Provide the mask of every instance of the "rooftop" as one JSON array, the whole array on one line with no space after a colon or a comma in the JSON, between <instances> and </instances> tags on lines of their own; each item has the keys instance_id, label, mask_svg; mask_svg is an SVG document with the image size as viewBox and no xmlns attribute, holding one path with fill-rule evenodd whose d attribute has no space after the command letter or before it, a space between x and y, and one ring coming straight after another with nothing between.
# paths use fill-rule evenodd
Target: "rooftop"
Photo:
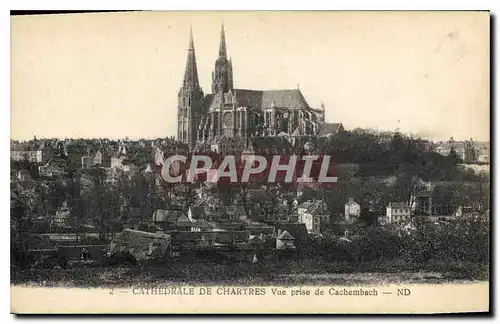
<instances>
[{"instance_id":1,"label":"rooftop","mask_svg":"<svg viewBox=\"0 0 500 324\"><path fill-rule=\"evenodd\" d=\"M299 89L261 90L235 89L230 92L222 94L218 93L205 96L205 103L214 109L219 107L222 103L226 104L235 105L238 107L244 107L253 108L259 110L264 110L269 108L304 109L309 109L309 106Z\"/></svg>"}]
</instances>

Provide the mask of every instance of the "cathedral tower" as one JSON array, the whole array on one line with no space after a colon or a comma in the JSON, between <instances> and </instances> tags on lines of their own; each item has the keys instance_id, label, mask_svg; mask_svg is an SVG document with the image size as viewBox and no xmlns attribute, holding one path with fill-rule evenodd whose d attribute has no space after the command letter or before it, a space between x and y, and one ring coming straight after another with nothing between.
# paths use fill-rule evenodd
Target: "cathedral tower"
<instances>
[{"instance_id":1,"label":"cathedral tower","mask_svg":"<svg viewBox=\"0 0 500 324\"><path fill-rule=\"evenodd\" d=\"M187 144L192 148L196 145L197 131L201 115L203 112L203 92L199 84L196 60L193 37L192 30L190 30L190 39L185 70L184 75L183 82L178 94L178 140Z\"/></svg>"},{"instance_id":2,"label":"cathedral tower","mask_svg":"<svg viewBox=\"0 0 500 324\"><path fill-rule=\"evenodd\" d=\"M224 25L222 23L221 27L220 40L219 51L219 55L215 63L214 71L212 74L212 93L220 93L218 92L226 93L233 89L232 62L227 60L227 53L225 37Z\"/></svg>"}]
</instances>

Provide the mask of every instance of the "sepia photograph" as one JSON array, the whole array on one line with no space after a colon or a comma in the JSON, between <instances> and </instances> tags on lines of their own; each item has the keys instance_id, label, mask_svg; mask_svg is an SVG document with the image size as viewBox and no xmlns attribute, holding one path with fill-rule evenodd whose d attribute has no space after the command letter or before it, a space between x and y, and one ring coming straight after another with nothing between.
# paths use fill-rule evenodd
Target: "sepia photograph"
<instances>
[{"instance_id":1,"label":"sepia photograph","mask_svg":"<svg viewBox=\"0 0 500 324\"><path fill-rule=\"evenodd\" d=\"M10 249L11 312L16 314L71 313L161 314L190 313L235 314L477 313L490 311L491 204L490 153L490 12L484 11L134 11L11 15Z\"/></svg>"}]
</instances>

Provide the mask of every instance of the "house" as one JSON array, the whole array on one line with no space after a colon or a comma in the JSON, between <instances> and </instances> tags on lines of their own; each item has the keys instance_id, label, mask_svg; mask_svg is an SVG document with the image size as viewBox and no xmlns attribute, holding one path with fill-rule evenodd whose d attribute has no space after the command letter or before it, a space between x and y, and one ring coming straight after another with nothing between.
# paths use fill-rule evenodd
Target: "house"
<instances>
[{"instance_id":1,"label":"house","mask_svg":"<svg viewBox=\"0 0 500 324\"><path fill-rule=\"evenodd\" d=\"M64 168L56 164L48 162L47 164L38 167L39 172L40 176L45 177L57 177L61 176L65 173Z\"/></svg>"},{"instance_id":2,"label":"house","mask_svg":"<svg viewBox=\"0 0 500 324\"><path fill-rule=\"evenodd\" d=\"M261 235L250 235L248 242L249 245L255 248L260 248L264 246L265 242L265 240L263 236Z\"/></svg>"},{"instance_id":3,"label":"house","mask_svg":"<svg viewBox=\"0 0 500 324\"><path fill-rule=\"evenodd\" d=\"M54 226L64 227L68 227L72 225L73 224L71 216L71 211L69 207L68 206L66 201L64 201L60 207L57 210L52 220L51 224Z\"/></svg>"},{"instance_id":4,"label":"house","mask_svg":"<svg viewBox=\"0 0 500 324\"><path fill-rule=\"evenodd\" d=\"M488 142L475 142L475 146L477 159L477 162L482 163L490 163L490 143Z\"/></svg>"},{"instance_id":5,"label":"house","mask_svg":"<svg viewBox=\"0 0 500 324\"><path fill-rule=\"evenodd\" d=\"M91 168L91 167L99 165L99 166L103 165L103 155L99 149L98 151L94 153L89 150L86 154L82 156L81 161L82 168L85 169Z\"/></svg>"},{"instance_id":6,"label":"house","mask_svg":"<svg viewBox=\"0 0 500 324\"><path fill-rule=\"evenodd\" d=\"M22 144L15 144L11 146L11 159L18 161L22 161L26 159L30 162L37 163L45 163L53 158L53 152L50 147L43 144L41 145L24 143Z\"/></svg>"},{"instance_id":7,"label":"house","mask_svg":"<svg viewBox=\"0 0 500 324\"><path fill-rule=\"evenodd\" d=\"M224 211L227 216L227 219L230 221L237 222L246 220L247 218L246 212L243 206L226 206Z\"/></svg>"},{"instance_id":8,"label":"house","mask_svg":"<svg viewBox=\"0 0 500 324\"><path fill-rule=\"evenodd\" d=\"M319 130L318 135L320 137L326 137L331 138L331 137L336 135L344 130L342 123L324 123Z\"/></svg>"},{"instance_id":9,"label":"house","mask_svg":"<svg viewBox=\"0 0 500 324\"><path fill-rule=\"evenodd\" d=\"M166 230L172 230L176 229L178 219L181 219L181 221L190 220L186 216L184 212L179 210L167 210L157 209L153 214L152 218L153 222L161 227Z\"/></svg>"},{"instance_id":10,"label":"house","mask_svg":"<svg viewBox=\"0 0 500 324\"><path fill-rule=\"evenodd\" d=\"M477 159L477 152L475 143L472 139L468 141L455 141L452 136L449 141L445 142L440 142L434 149L435 152L439 154L444 156L448 156L454 150L456 154L463 162L475 162Z\"/></svg>"},{"instance_id":11,"label":"house","mask_svg":"<svg viewBox=\"0 0 500 324\"><path fill-rule=\"evenodd\" d=\"M128 229L125 229L110 243L109 256L118 255L124 253L130 254L137 260L157 259L163 257L167 249L170 245L171 241L170 235L157 233L152 233Z\"/></svg>"},{"instance_id":12,"label":"house","mask_svg":"<svg viewBox=\"0 0 500 324\"><path fill-rule=\"evenodd\" d=\"M390 223L394 223L407 222L411 220L411 209L409 204L403 203L389 203L389 204L386 208L386 212L387 222Z\"/></svg>"},{"instance_id":13,"label":"house","mask_svg":"<svg viewBox=\"0 0 500 324\"><path fill-rule=\"evenodd\" d=\"M248 242L250 238L250 233L247 229L242 231L224 231L216 232L216 243L220 244L231 245L239 244L244 243L248 243Z\"/></svg>"},{"instance_id":14,"label":"house","mask_svg":"<svg viewBox=\"0 0 500 324\"><path fill-rule=\"evenodd\" d=\"M489 154L483 153L478 155L477 160L480 163L490 163L490 158Z\"/></svg>"},{"instance_id":15,"label":"house","mask_svg":"<svg viewBox=\"0 0 500 324\"><path fill-rule=\"evenodd\" d=\"M153 217L153 222L161 227L166 230L173 230L187 232L191 232L212 231L214 226L210 223L203 220L193 219L190 215L183 212L179 210L163 210L159 209L154 212Z\"/></svg>"},{"instance_id":16,"label":"house","mask_svg":"<svg viewBox=\"0 0 500 324\"><path fill-rule=\"evenodd\" d=\"M116 169L123 169L123 165L122 163L125 159L126 158L124 155L118 154L116 154L111 157L111 168Z\"/></svg>"},{"instance_id":17,"label":"house","mask_svg":"<svg viewBox=\"0 0 500 324\"><path fill-rule=\"evenodd\" d=\"M201 220L196 220L190 219L188 215L182 214L177 220L175 224L175 226L176 230L181 231L199 232L206 231L212 231L214 227L212 223Z\"/></svg>"},{"instance_id":18,"label":"house","mask_svg":"<svg viewBox=\"0 0 500 324\"><path fill-rule=\"evenodd\" d=\"M200 206L190 206L188 212L188 217L193 220L206 220L207 218L207 216L205 212L205 208Z\"/></svg>"},{"instance_id":19,"label":"house","mask_svg":"<svg viewBox=\"0 0 500 324\"><path fill-rule=\"evenodd\" d=\"M172 247L174 251L174 257L179 255L177 250L180 250L186 247L210 247L214 246L217 233L213 232L205 232L175 231L170 233L172 240Z\"/></svg>"},{"instance_id":20,"label":"house","mask_svg":"<svg viewBox=\"0 0 500 324\"><path fill-rule=\"evenodd\" d=\"M162 166L164 163L164 152L160 149L162 148L156 147L154 151L153 158L155 165L160 166Z\"/></svg>"},{"instance_id":21,"label":"house","mask_svg":"<svg viewBox=\"0 0 500 324\"><path fill-rule=\"evenodd\" d=\"M245 229L249 231L251 235L256 236L271 236L274 232L274 227L261 223L252 223L244 226Z\"/></svg>"},{"instance_id":22,"label":"house","mask_svg":"<svg viewBox=\"0 0 500 324\"><path fill-rule=\"evenodd\" d=\"M205 220L212 221L217 220L219 217L218 208L214 206L204 206L202 207L204 211L203 212L205 216Z\"/></svg>"},{"instance_id":23,"label":"house","mask_svg":"<svg viewBox=\"0 0 500 324\"><path fill-rule=\"evenodd\" d=\"M297 207L298 219L302 219L304 213L312 204L312 200L308 200L302 203L297 205Z\"/></svg>"},{"instance_id":24,"label":"house","mask_svg":"<svg viewBox=\"0 0 500 324\"><path fill-rule=\"evenodd\" d=\"M204 220L214 221L225 220L236 222L240 222L245 220L247 218L245 210L242 206L203 206L203 212L199 212L197 209L201 207L193 207L191 214L199 217L205 215Z\"/></svg>"},{"instance_id":25,"label":"house","mask_svg":"<svg viewBox=\"0 0 500 324\"><path fill-rule=\"evenodd\" d=\"M47 237L53 245L72 245L76 244L77 241L82 238L82 234L72 233L48 233L44 234L39 234L35 236ZM99 239L99 233L87 233L86 232L85 237L91 239Z\"/></svg>"},{"instance_id":26,"label":"house","mask_svg":"<svg viewBox=\"0 0 500 324\"><path fill-rule=\"evenodd\" d=\"M299 215L299 222L304 223L309 233L313 232L320 233L322 226L329 224L330 216L328 212L326 204L321 200L317 200L310 204L308 208Z\"/></svg>"},{"instance_id":27,"label":"house","mask_svg":"<svg viewBox=\"0 0 500 324\"><path fill-rule=\"evenodd\" d=\"M284 230L285 231L278 230L278 233L276 239L276 249L280 250L295 249L295 239L288 231Z\"/></svg>"},{"instance_id":28,"label":"house","mask_svg":"<svg viewBox=\"0 0 500 324\"><path fill-rule=\"evenodd\" d=\"M15 175L15 179L21 181L31 181L32 179L32 178L28 170L18 170Z\"/></svg>"},{"instance_id":29,"label":"house","mask_svg":"<svg viewBox=\"0 0 500 324\"><path fill-rule=\"evenodd\" d=\"M131 162L127 162L129 163L122 164L122 170L125 172L134 172L138 170L138 166Z\"/></svg>"},{"instance_id":30,"label":"house","mask_svg":"<svg viewBox=\"0 0 500 324\"><path fill-rule=\"evenodd\" d=\"M352 223L356 221L359 217L361 212L361 209L359 204L355 202L353 198L349 198L348 202L345 205L345 221L348 223Z\"/></svg>"},{"instance_id":31,"label":"house","mask_svg":"<svg viewBox=\"0 0 500 324\"><path fill-rule=\"evenodd\" d=\"M127 157L127 151L125 147L120 146L117 152L116 152L111 156L110 167L113 169L123 169L124 166L123 163Z\"/></svg>"},{"instance_id":32,"label":"house","mask_svg":"<svg viewBox=\"0 0 500 324\"><path fill-rule=\"evenodd\" d=\"M103 155L100 150L96 150L98 151L93 155L93 161L94 165L102 165L103 163Z\"/></svg>"},{"instance_id":33,"label":"house","mask_svg":"<svg viewBox=\"0 0 500 324\"><path fill-rule=\"evenodd\" d=\"M152 222L141 222L140 223L132 224L134 225L130 226L125 227L128 228L141 231L152 233L162 232L164 230L156 224Z\"/></svg>"},{"instance_id":34,"label":"house","mask_svg":"<svg viewBox=\"0 0 500 324\"><path fill-rule=\"evenodd\" d=\"M82 169L88 169L94 166L94 161L93 156L89 154L86 154L82 156L81 161Z\"/></svg>"},{"instance_id":35,"label":"house","mask_svg":"<svg viewBox=\"0 0 500 324\"><path fill-rule=\"evenodd\" d=\"M197 228L193 228L193 224L192 220L185 214L183 213L179 215L175 221L174 226L176 230L181 231L199 231L199 229Z\"/></svg>"},{"instance_id":36,"label":"house","mask_svg":"<svg viewBox=\"0 0 500 324\"><path fill-rule=\"evenodd\" d=\"M213 231L215 227L215 225L214 223L202 220L194 220L193 223L192 228L197 229L197 231Z\"/></svg>"},{"instance_id":37,"label":"house","mask_svg":"<svg viewBox=\"0 0 500 324\"><path fill-rule=\"evenodd\" d=\"M275 228L274 237L278 237L283 231L287 231L294 239L294 244L296 248L304 247L309 244L309 236L308 231L305 224L300 222L296 223L279 223L275 224Z\"/></svg>"},{"instance_id":38,"label":"house","mask_svg":"<svg viewBox=\"0 0 500 324\"><path fill-rule=\"evenodd\" d=\"M243 222L232 222L225 220L219 220L221 221L214 222L214 231L241 231L246 230L245 225Z\"/></svg>"}]
</instances>

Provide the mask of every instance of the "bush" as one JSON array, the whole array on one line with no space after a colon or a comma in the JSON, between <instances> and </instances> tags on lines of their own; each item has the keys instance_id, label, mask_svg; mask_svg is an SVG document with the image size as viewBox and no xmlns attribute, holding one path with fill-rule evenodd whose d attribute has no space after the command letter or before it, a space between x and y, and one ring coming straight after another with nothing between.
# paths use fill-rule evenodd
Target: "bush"
<instances>
[{"instance_id":1,"label":"bush","mask_svg":"<svg viewBox=\"0 0 500 324\"><path fill-rule=\"evenodd\" d=\"M416 230L406 233L400 231L394 228L370 227L361 227L357 229L350 242L346 242L334 237L319 237L312 240L312 255L325 261L343 260L358 261L369 261L397 259L403 260L409 263L425 263L431 260L440 260L446 262L464 262L485 263L489 262L489 224L487 220L476 218L460 218L451 222L436 224L423 220L417 221Z\"/></svg>"},{"instance_id":2,"label":"bush","mask_svg":"<svg viewBox=\"0 0 500 324\"><path fill-rule=\"evenodd\" d=\"M402 247L402 239L397 234L397 233L386 228L376 227L369 227L365 228L361 228L356 236L353 237L353 243L357 245L358 247L359 258L364 261L383 259L392 259L400 256Z\"/></svg>"}]
</instances>

